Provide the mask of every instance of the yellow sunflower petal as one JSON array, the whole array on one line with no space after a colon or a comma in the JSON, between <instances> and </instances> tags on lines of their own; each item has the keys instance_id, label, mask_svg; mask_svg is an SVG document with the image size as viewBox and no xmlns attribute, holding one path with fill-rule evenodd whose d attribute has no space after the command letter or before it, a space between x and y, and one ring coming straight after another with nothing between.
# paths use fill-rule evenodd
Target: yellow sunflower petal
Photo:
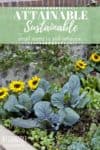
<instances>
[{"instance_id":1,"label":"yellow sunflower petal","mask_svg":"<svg viewBox=\"0 0 100 150\"><path fill-rule=\"evenodd\" d=\"M12 92L19 93L24 91L25 85L23 81L17 80L19 81L15 80L17 81L12 81L9 85L9 87Z\"/></svg>"},{"instance_id":2,"label":"yellow sunflower petal","mask_svg":"<svg viewBox=\"0 0 100 150\"><path fill-rule=\"evenodd\" d=\"M75 69L78 70L85 69L87 65L83 60L78 60L75 64Z\"/></svg>"},{"instance_id":3,"label":"yellow sunflower petal","mask_svg":"<svg viewBox=\"0 0 100 150\"><path fill-rule=\"evenodd\" d=\"M92 53L90 57L90 60L97 63L98 62L100 62L100 55L96 54L97 53Z\"/></svg>"},{"instance_id":4,"label":"yellow sunflower petal","mask_svg":"<svg viewBox=\"0 0 100 150\"><path fill-rule=\"evenodd\" d=\"M5 99L8 95L8 89L5 87L1 87L0 90L0 100L1 100Z\"/></svg>"},{"instance_id":5,"label":"yellow sunflower petal","mask_svg":"<svg viewBox=\"0 0 100 150\"><path fill-rule=\"evenodd\" d=\"M39 77L35 76L33 77L31 77L33 78L28 81L28 85L31 90L35 90L38 86L40 79Z\"/></svg>"}]
</instances>

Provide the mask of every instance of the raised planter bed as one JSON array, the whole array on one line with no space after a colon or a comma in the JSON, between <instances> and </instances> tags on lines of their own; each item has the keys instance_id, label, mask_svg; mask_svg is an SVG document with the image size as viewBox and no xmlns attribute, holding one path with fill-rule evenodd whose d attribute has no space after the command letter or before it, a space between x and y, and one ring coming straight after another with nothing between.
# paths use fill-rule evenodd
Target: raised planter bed
<instances>
[{"instance_id":1,"label":"raised planter bed","mask_svg":"<svg viewBox=\"0 0 100 150\"><path fill-rule=\"evenodd\" d=\"M37 150L34 148L22 139L19 137L15 135L10 131L1 125L0 126L0 150L22 150L20 149L27 150Z\"/></svg>"}]
</instances>

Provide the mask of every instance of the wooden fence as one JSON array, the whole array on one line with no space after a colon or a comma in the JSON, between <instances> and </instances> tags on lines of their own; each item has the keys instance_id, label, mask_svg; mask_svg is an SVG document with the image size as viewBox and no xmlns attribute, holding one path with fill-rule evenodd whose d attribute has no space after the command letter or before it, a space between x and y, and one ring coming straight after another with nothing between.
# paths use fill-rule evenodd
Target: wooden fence
<instances>
[{"instance_id":1,"label":"wooden fence","mask_svg":"<svg viewBox=\"0 0 100 150\"><path fill-rule=\"evenodd\" d=\"M63 7L70 6L87 6L91 4L96 4L94 3L100 4L100 0L0 0L0 6L3 7L14 6L12 7L16 6L20 7L27 6L35 7L48 6L56 6L60 7L59 6Z\"/></svg>"}]
</instances>

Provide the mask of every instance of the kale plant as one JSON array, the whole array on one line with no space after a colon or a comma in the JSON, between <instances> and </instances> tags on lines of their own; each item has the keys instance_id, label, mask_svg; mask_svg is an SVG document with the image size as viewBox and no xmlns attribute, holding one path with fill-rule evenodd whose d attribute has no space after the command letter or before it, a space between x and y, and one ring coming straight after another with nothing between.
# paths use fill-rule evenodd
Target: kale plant
<instances>
[{"instance_id":1,"label":"kale plant","mask_svg":"<svg viewBox=\"0 0 100 150\"><path fill-rule=\"evenodd\" d=\"M38 128L36 127L43 128L50 128L56 131L58 130L61 125L67 126L71 126L78 122L80 118L79 114L73 109L76 108L83 108L88 102L89 101L86 96L86 92L81 95L80 94L80 81L78 76L74 75L72 75L69 80L63 87L59 92L55 91L53 92L49 83L49 82L44 79L41 79L40 83L37 89L30 95L27 93L20 94L20 95L16 97L15 95L10 95L8 99L5 103L4 106L4 110L10 113L13 125L16 126L24 128ZM48 99L44 97L48 94L50 94L49 95Z\"/></svg>"}]
</instances>

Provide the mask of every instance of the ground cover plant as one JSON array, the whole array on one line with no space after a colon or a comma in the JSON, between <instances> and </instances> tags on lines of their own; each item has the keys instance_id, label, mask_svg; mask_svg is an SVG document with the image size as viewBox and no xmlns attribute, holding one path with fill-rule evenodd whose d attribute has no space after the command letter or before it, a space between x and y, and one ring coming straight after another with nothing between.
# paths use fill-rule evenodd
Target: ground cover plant
<instances>
[{"instance_id":1,"label":"ground cover plant","mask_svg":"<svg viewBox=\"0 0 100 150\"><path fill-rule=\"evenodd\" d=\"M48 48L53 50L48 53L46 50L42 51L41 49L41 56L39 52L35 53L34 57L38 56L41 61L38 62L40 69L38 75L33 76L26 81L22 80L14 80L10 81L5 87L0 87L0 123L25 140L31 144L39 150L79 150L99 150L100 146L100 98L100 80L99 76L100 70L100 55L99 51L94 50L89 53L87 57L82 58L72 59L67 52L59 49L55 45L55 47L50 46ZM32 61L31 52L33 56L33 51L26 51L26 61L30 62ZM42 73L42 65L43 67L43 73L39 78L39 73ZM25 61L24 57L20 56L21 59ZM14 59L14 63L19 62ZM18 54L15 58L19 58ZM50 81L46 80L50 78ZM19 55L21 55L21 51Z\"/></svg>"}]
</instances>

